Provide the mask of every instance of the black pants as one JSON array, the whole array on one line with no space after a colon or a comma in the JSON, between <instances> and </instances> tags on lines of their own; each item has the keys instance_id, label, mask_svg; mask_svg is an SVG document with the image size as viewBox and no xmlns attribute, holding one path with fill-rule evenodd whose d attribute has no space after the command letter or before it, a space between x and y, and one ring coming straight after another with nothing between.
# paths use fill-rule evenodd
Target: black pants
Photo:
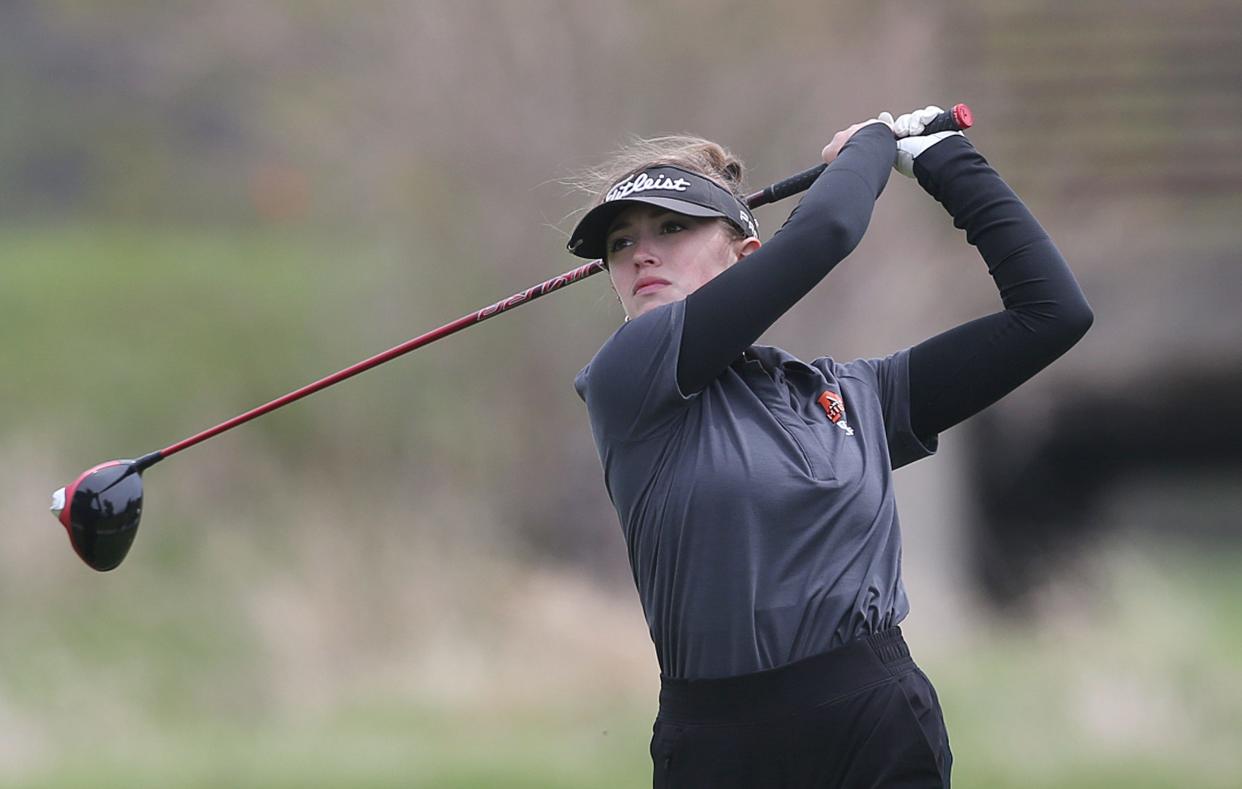
<instances>
[{"instance_id":1,"label":"black pants","mask_svg":"<svg viewBox=\"0 0 1242 789\"><path fill-rule=\"evenodd\" d=\"M939 702L928 678L914 663L898 627L786 666L742 676L703 680L662 679L660 709L651 743L655 788L840 787L850 789L905 787L948 787L952 759Z\"/></svg>"}]
</instances>

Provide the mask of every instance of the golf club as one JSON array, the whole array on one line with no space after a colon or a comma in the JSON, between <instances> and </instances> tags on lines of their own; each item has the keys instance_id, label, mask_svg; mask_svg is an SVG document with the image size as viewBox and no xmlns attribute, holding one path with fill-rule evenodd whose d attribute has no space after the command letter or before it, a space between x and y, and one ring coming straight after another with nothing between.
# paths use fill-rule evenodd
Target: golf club
<instances>
[{"instance_id":1,"label":"golf club","mask_svg":"<svg viewBox=\"0 0 1242 789\"><path fill-rule=\"evenodd\" d=\"M444 337L604 270L603 261L597 260L571 270L398 345L165 448L131 460L112 460L88 469L68 485L53 492L51 511L64 527L76 553L90 567L101 572L113 569L123 561L133 542L141 518L143 501L142 473L151 466L183 450L233 428ZM745 197L751 209L774 202L807 190L827 165L820 164ZM923 135L953 129L966 129L973 125L973 115L964 103L942 113L924 128Z\"/></svg>"}]
</instances>

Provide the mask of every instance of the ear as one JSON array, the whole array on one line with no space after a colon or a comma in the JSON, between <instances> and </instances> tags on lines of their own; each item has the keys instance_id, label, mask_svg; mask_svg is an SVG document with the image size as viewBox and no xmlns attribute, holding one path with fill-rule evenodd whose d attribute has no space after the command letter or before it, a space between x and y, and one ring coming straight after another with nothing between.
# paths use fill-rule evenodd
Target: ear
<instances>
[{"instance_id":1,"label":"ear","mask_svg":"<svg viewBox=\"0 0 1242 789\"><path fill-rule=\"evenodd\" d=\"M737 260L741 260L760 248L762 243L756 236L751 236L741 242L737 252L738 256Z\"/></svg>"}]
</instances>

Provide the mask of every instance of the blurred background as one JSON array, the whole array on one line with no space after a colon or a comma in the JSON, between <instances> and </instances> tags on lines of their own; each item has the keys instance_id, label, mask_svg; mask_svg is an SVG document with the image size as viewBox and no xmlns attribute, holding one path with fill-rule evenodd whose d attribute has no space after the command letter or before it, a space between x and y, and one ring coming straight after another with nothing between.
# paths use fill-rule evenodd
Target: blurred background
<instances>
[{"instance_id":1,"label":"blurred background","mask_svg":"<svg viewBox=\"0 0 1242 789\"><path fill-rule=\"evenodd\" d=\"M562 183L634 135L689 132L722 141L745 159L755 189L812 164L834 131L880 112L967 101L978 118L970 137L1038 215L1078 274L1096 313L1095 329L1065 357L1006 401L943 436L940 456L897 473L912 613L903 627L945 705L960 787L1234 787L1242 785L1242 314L1242 6L1229 0L1060 2L959 0L934 2L428 2L0 0L0 636L0 786L213 786L623 787L648 785L658 671L573 376L623 318L604 278L594 278L204 444L147 474L145 524L125 565L103 576L84 567L47 511L50 492L97 462L153 451L344 366L577 265L562 247L583 197ZM999 307L982 263L936 202L894 174L859 249L764 338L803 356L880 356ZM766 239L794 204L758 210Z\"/></svg>"}]
</instances>

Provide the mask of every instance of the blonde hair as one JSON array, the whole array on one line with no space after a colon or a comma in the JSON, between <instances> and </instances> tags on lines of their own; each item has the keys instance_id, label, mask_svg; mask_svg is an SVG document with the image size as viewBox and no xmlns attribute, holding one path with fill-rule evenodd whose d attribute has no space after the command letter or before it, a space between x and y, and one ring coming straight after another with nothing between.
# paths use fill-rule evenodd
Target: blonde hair
<instances>
[{"instance_id":1,"label":"blonde hair","mask_svg":"<svg viewBox=\"0 0 1242 789\"><path fill-rule=\"evenodd\" d=\"M744 165L740 158L719 144L699 137L688 135L673 135L648 138L632 137L625 146L615 151L599 165L584 170L570 181L571 185L592 195L591 208L602 203L609 188L621 180L647 167L658 165L674 165L701 175L713 181L744 201Z\"/></svg>"}]
</instances>

